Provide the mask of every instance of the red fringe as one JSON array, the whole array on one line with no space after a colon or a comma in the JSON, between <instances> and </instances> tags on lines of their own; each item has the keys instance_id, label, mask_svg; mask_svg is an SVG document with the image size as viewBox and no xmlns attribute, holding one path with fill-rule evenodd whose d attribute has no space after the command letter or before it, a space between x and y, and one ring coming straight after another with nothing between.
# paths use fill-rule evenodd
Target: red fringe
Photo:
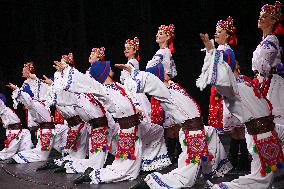
<instances>
[{"instance_id":1,"label":"red fringe","mask_svg":"<svg viewBox=\"0 0 284 189\"><path fill-rule=\"evenodd\" d=\"M138 62L140 61L140 55L138 53L135 57Z\"/></svg>"},{"instance_id":2,"label":"red fringe","mask_svg":"<svg viewBox=\"0 0 284 189\"><path fill-rule=\"evenodd\" d=\"M174 44L173 46L173 41L171 40L170 39L169 46L170 51L172 54L175 53Z\"/></svg>"},{"instance_id":3,"label":"red fringe","mask_svg":"<svg viewBox=\"0 0 284 189\"><path fill-rule=\"evenodd\" d=\"M105 56L103 56L99 59L101 59L101 61L105 61Z\"/></svg>"},{"instance_id":4,"label":"red fringe","mask_svg":"<svg viewBox=\"0 0 284 189\"><path fill-rule=\"evenodd\" d=\"M273 33L274 34L284 35L284 29L281 23L279 22L278 22L275 27Z\"/></svg>"},{"instance_id":5,"label":"red fringe","mask_svg":"<svg viewBox=\"0 0 284 189\"><path fill-rule=\"evenodd\" d=\"M238 41L235 33L230 40L229 43L231 45L232 45L236 46L238 43Z\"/></svg>"}]
</instances>

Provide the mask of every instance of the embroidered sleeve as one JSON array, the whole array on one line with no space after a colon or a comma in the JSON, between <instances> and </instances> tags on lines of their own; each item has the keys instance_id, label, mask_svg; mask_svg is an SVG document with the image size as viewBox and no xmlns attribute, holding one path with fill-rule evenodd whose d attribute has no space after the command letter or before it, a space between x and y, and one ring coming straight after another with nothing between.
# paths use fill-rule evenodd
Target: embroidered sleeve
<instances>
[{"instance_id":1,"label":"embroidered sleeve","mask_svg":"<svg viewBox=\"0 0 284 189\"><path fill-rule=\"evenodd\" d=\"M216 87L217 91L223 95L229 97L234 96L239 93L238 92L237 87L236 80L230 67L224 59L223 52L215 49L213 51L209 52L206 53L206 56L204 60L204 64L202 68L202 72L196 82L197 87L199 87L201 91L202 90L209 84ZM227 60L228 62L228 58L227 56Z\"/></svg>"},{"instance_id":2,"label":"embroidered sleeve","mask_svg":"<svg viewBox=\"0 0 284 189\"><path fill-rule=\"evenodd\" d=\"M232 49L226 49L228 50L224 51L223 56L224 61L227 62L227 63L230 67L232 71L234 70L235 66L235 55Z\"/></svg>"},{"instance_id":3,"label":"embroidered sleeve","mask_svg":"<svg viewBox=\"0 0 284 189\"><path fill-rule=\"evenodd\" d=\"M107 95L107 94L103 85L91 77L90 75L81 73L77 70L75 70L72 78L72 82L68 91L75 93L91 93L95 95L98 99L98 100L102 102L107 110L111 113L112 113L115 111L115 107L113 103Z\"/></svg>"},{"instance_id":4,"label":"embroidered sleeve","mask_svg":"<svg viewBox=\"0 0 284 189\"><path fill-rule=\"evenodd\" d=\"M0 115L2 115L3 114L6 107L3 101L1 99L0 102Z\"/></svg>"},{"instance_id":5,"label":"embroidered sleeve","mask_svg":"<svg viewBox=\"0 0 284 189\"><path fill-rule=\"evenodd\" d=\"M253 55L252 64L252 69L254 70L256 70L263 76L270 72L271 67L273 67L277 65L277 64L281 62L281 59L276 57L280 54L279 52L279 44L278 40L276 36L267 37L267 38L259 44L256 50Z\"/></svg>"},{"instance_id":6,"label":"embroidered sleeve","mask_svg":"<svg viewBox=\"0 0 284 189\"><path fill-rule=\"evenodd\" d=\"M139 70L139 62L135 59L130 59L127 64L129 64L136 69Z\"/></svg>"},{"instance_id":7,"label":"embroidered sleeve","mask_svg":"<svg viewBox=\"0 0 284 189\"><path fill-rule=\"evenodd\" d=\"M131 74L134 78L137 84L137 92L140 93L145 93L149 95L154 96L156 100L160 101L161 105L165 111L168 111L170 116L171 116L175 123L183 123L187 118L179 109L173 102L170 93L168 89L162 81L151 73L143 71L138 71L133 69Z\"/></svg>"},{"instance_id":8,"label":"embroidered sleeve","mask_svg":"<svg viewBox=\"0 0 284 189\"><path fill-rule=\"evenodd\" d=\"M27 93L23 91L20 91L19 94L18 98L21 103L22 103L27 107L31 107L33 104L31 96Z\"/></svg>"},{"instance_id":9,"label":"embroidered sleeve","mask_svg":"<svg viewBox=\"0 0 284 189\"><path fill-rule=\"evenodd\" d=\"M20 102L18 98L20 94L20 92L21 92L19 88L15 89L12 93L13 105L14 110L15 108L16 110L19 103Z\"/></svg>"},{"instance_id":10,"label":"embroidered sleeve","mask_svg":"<svg viewBox=\"0 0 284 189\"><path fill-rule=\"evenodd\" d=\"M157 52L150 61L148 61L146 68L146 69L150 67L152 67L160 63L162 63L162 62L164 59L164 54L162 50L161 49L157 51Z\"/></svg>"}]
</instances>

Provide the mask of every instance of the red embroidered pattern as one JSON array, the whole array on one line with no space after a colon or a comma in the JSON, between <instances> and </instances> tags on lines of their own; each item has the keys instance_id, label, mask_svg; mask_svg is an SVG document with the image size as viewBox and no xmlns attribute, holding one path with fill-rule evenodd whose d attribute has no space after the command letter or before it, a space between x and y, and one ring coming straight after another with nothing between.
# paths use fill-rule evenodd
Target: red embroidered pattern
<instances>
[{"instance_id":1,"label":"red embroidered pattern","mask_svg":"<svg viewBox=\"0 0 284 189\"><path fill-rule=\"evenodd\" d=\"M157 100L152 96L151 99L151 122L155 124L162 125L163 125L163 124L165 120L165 113L162 107L161 106L159 101Z\"/></svg>"},{"instance_id":2,"label":"red embroidered pattern","mask_svg":"<svg viewBox=\"0 0 284 189\"><path fill-rule=\"evenodd\" d=\"M221 96L216 94L218 93L214 87L211 87L211 91L210 100L209 108L208 125L209 125L217 129L222 129L223 127L223 100Z\"/></svg>"},{"instance_id":3,"label":"red embroidered pattern","mask_svg":"<svg viewBox=\"0 0 284 189\"><path fill-rule=\"evenodd\" d=\"M136 160L136 156L134 155L135 151L135 143L137 139L136 134L137 134L138 126L136 126L133 133L125 133L121 130L119 131L117 145L117 151L115 157L118 158L129 159Z\"/></svg>"},{"instance_id":4,"label":"red embroidered pattern","mask_svg":"<svg viewBox=\"0 0 284 189\"><path fill-rule=\"evenodd\" d=\"M62 115L61 115L57 109L56 108L54 115L54 120L55 124L63 124L64 123L64 119Z\"/></svg>"},{"instance_id":5,"label":"red embroidered pattern","mask_svg":"<svg viewBox=\"0 0 284 189\"><path fill-rule=\"evenodd\" d=\"M115 157L118 158L129 159L136 160L135 151L135 143L137 139L137 136L138 126L135 126L134 131L133 133L124 133L121 129L119 132L118 136L117 149ZM132 100L127 94L123 87L119 86L115 81L115 86L120 92L123 96L127 98L132 106L134 112L136 115L136 109Z\"/></svg>"},{"instance_id":6,"label":"red embroidered pattern","mask_svg":"<svg viewBox=\"0 0 284 189\"><path fill-rule=\"evenodd\" d=\"M70 128L68 132L67 141L65 147L65 149L70 149L74 151L77 151L78 138L81 136L81 131L84 126L84 123L81 123L78 129L74 129Z\"/></svg>"},{"instance_id":7,"label":"red embroidered pattern","mask_svg":"<svg viewBox=\"0 0 284 189\"><path fill-rule=\"evenodd\" d=\"M253 141L254 139L256 149L260 159L262 168L259 172L264 176L272 171L275 171L282 166L281 164L284 160L284 158L282 148L277 132L274 130L271 132L272 136L262 139L258 140L256 135L253 135Z\"/></svg>"},{"instance_id":8,"label":"red embroidered pattern","mask_svg":"<svg viewBox=\"0 0 284 189\"><path fill-rule=\"evenodd\" d=\"M8 136L7 134L7 138L4 142L4 148L8 148L10 143L11 143L11 141L15 139L18 140L19 140L19 136L22 131L22 130L21 128L17 134L15 132L13 135L11 130L9 130Z\"/></svg>"},{"instance_id":9,"label":"red embroidered pattern","mask_svg":"<svg viewBox=\"0 0 284 189\"><path fill-rule=\"evenodd\" d=\"M206 162L204 161L210 160L214 159L212 155L209 155L208 147L206 139L206 135L203 129L201 134L196 134L190 135L188 130L185 130L183 131L185 135L184 144L185 145L187 146L187 151L188 157L185 162L188 164L193 163L200 163L200 161Z\"/></svg>"},{"instance_id":10,"label":"red embroidered pattern","mask_svg":"<svg viewBox=\"0 0 284 189\"><path fill-rule=\"evenodd\" d=\"M259 98L263 97L266 100L270 110L270 113L272 113L272 109L273 109L271 102L267 99L266 95L261 91L263 90L260 90L259 86L255 83L258 83L254 81L254 82L249 78L245 76L242 76L242 77L244 80L247 86L253 87L253 92L254 90L255 96L257 96Z\"/></svg>"},{"instance_id":11,"label":"red embroidered pattern","mask_svg":"<svg viewBox=\"0 0 284 189\"><path fill-rule=\"evenodd\" d=\"M106 127L103 128L95 129L93 129L91 130L90 139L91 137L91 142L92 150L91 148L90 152L93 153L97 152L96 153L101 151L106 152L108 150L110 150L110 145L109 147L107 137L109 133L108 132Z\"/></svg>"},{"instance_id":12,"label":"red embroidered pattern","mask_svg":"<svg viewBox=\"0 0 284 189\"><path fill-rule=\"evenodd\" d=\"M50 147L51 143L51 140L54 135L53 136L52 129L49 129L49 131L44 133L41 131L44 129L39 129L40 131L40 135L37 137L40 139L41 145L41 151L49 151L51 146Z\"/></svg>"}]
</instances>

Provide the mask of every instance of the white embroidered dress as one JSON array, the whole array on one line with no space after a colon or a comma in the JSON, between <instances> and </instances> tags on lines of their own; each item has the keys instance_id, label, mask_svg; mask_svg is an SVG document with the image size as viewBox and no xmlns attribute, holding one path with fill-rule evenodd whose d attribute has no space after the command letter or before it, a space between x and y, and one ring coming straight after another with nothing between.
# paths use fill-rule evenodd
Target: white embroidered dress
<instances>
[{"instance_id":1,"label":"white embroidered dress","mask_svg":"<svg viewBox=\"0 0 284 189\"><path fill-rule=\"evenodd\" d=\"M281 62L281 52L282 48L279 45L279 41L275 35L267 35L261 42L253 53L252 64L252 71L257 70L259 73L258 79L262 83L265 77L269 77L269 73L272 67L277 67ZM277 74L272 74L270 81L269 89L267 94L267 98L269 99L273 106L272 112L275 116L275 122L284 125L284 94L283 96L284 90L284 78Z\"/></svg>"},{"instance_id":2,"label":"white embroidered dress","mask_svg":"<svg viewBox=\"0 0 284 189\"><path fill-rule=\"evenodd\" d=\"M37 126L42 123L48 122L52 122L52 117L50 111L44 106L43 102L46 98L46 94L47 86L43 83L37 78L33 79L27 79L22 87L22 88L18 88L13 91L12 97L14 101L15 107L18 103L22 103L27 108L29 113L28 118L28 127L32 127ZM54 129L37 129L37 136L50 135L48 143L48 150L42 150L43 144L41 140L39 139L37 144L35 148L28 150L22 151L16 154L12 158L18 163L27 163L47 160L50 153L51 148L53 147L55 131ZM27 93L23 91L23 87L28 84L33 94L33 98ZM44 137L43 140L48 139Z\"/></svg>"},{"instance_id":3,"label":"white embroidered dress","mask_svg":"<svg viewBox=\"0 0 284 189\"><path fill-rule=\"evenodd\" d=\"M237 79L236 79L227 63L223 61L223 53L214 49L207 52L204 61L202 72L196 83L198 87L202 90L209 84L213 85L221 95L223 95L225 103L229 111L243 123L258 118L270 115L270 110L266 99L256 96L253 86L249 83L241 76ZM246 132L245 136L249 153L252 155L251 174L240 177L230 182L224 182L213 186L213 188L246 189L255 188L264 189L268 188L271 183L274 173L269 173L264 176L260 174L261 165L259 157L260 156L253 151L254 142L253 137ZM283 126L276 124L275 130L282 141L284 132ZM270 132L257 135L257 138L262 137L267 137L271 135Z\"/></svg>"},{"instance_id":4,"label":"white embroidered dress","mask_svg":"<svg viewBox=\"0 0 284 189\"><path fill-rule=\"evenodd\" d=\"M210 162L206 162L202 164L194 163L186 164L186 160L188 156L187 151L187 147L184 143L185 135L182 128L179 133L179 138L182 149L182 152L179 156L178 163L178 167L170 172L166 174L162 174L157 172L152 173L146 176L145 180L149 187L154 189L163 188L176 188L191 187L195 184L201 164L203 168L202 170L203 174L210 177L215 176L224 176L232 167L230 163L227 158L224 148L214 128L209 126L204 126L205 130L205 134L208 136L209 142L207 142L209 151L215 158ZM201 116L198 104L195 101L187 92L176 83L169 81L169 85L168 88L174 103L180 108L182 109L188 119L196 118ZM199 134L203 131L199 130L197 131L189 131L189 135ZM173 121L168 121L164 124L171 123ZM166 127L169 125L165 125Z\"/></svg>"},{"instance_id":5,"label":"white embroidered dress","mask_svg":"<svg viewBox=\"0 0 284 189\"><path fill-rule=\"evenodd\" d=\"M20 123L20 119L18 117L10 108L6 106L2 100L0 100L0 117L2 121L3 125L3 126L6 130L6 133L7 139L9 143L7 149L6 147L1 151L0 152L0 160L3 160L11 158L12 156L18 152L31 149L33 146L31 139L31 135L28 129L19 129L15 130L7 129L8 125Z\"/></svg>"}]
</instances>

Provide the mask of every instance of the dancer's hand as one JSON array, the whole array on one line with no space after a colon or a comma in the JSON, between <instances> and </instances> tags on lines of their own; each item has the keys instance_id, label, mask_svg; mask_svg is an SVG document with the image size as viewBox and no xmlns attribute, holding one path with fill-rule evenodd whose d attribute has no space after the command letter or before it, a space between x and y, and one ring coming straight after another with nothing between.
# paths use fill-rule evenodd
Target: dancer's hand
<instances>
[{"instance_id":1,"label":"dancer's hand","mask_svg":"<svg viewBox=\"0 0 284 189\"><path fill-rule=\"evenodd\" d=\"M49 85L50 85L54 82L52 80L47 77L48 76L43 75L43 78L45 79L41 79L41 81Z\"/></svg>"},{"instance_id":2,"label":"dancer's hand","mask_svg":"<svg viewBox=\"0 0 284 189\"><path fill-rule=\"evenodd\" d=\"M130 65L126 64L115 64L114 66L120 69L126 70L127 72L131 73L132 68L131 67Z\"/></svg>"},{"instance_id":3,"label":"dancer's hand","mask_svg":"<svg viewBox=\"0 0 284 189\"><path fill-rule=\"evenodd\" d=\"M200 33L200 37L203 42L205 46L205 47L207 50L208 51L214 48L213 47L213 46L209 38L209 36L206 32L206 34Z\"/></svg>"},{"instance_id":4,"label":"dancer's hand","mask_svg":"<svg viewBox=\"0 0 284 189\"><path fill-rule=\"evenodd\" d=\"M9 82L7 86L6 84L7 87L13 90L17 89L17 86Z\"/></svg>"}]
</instances>

